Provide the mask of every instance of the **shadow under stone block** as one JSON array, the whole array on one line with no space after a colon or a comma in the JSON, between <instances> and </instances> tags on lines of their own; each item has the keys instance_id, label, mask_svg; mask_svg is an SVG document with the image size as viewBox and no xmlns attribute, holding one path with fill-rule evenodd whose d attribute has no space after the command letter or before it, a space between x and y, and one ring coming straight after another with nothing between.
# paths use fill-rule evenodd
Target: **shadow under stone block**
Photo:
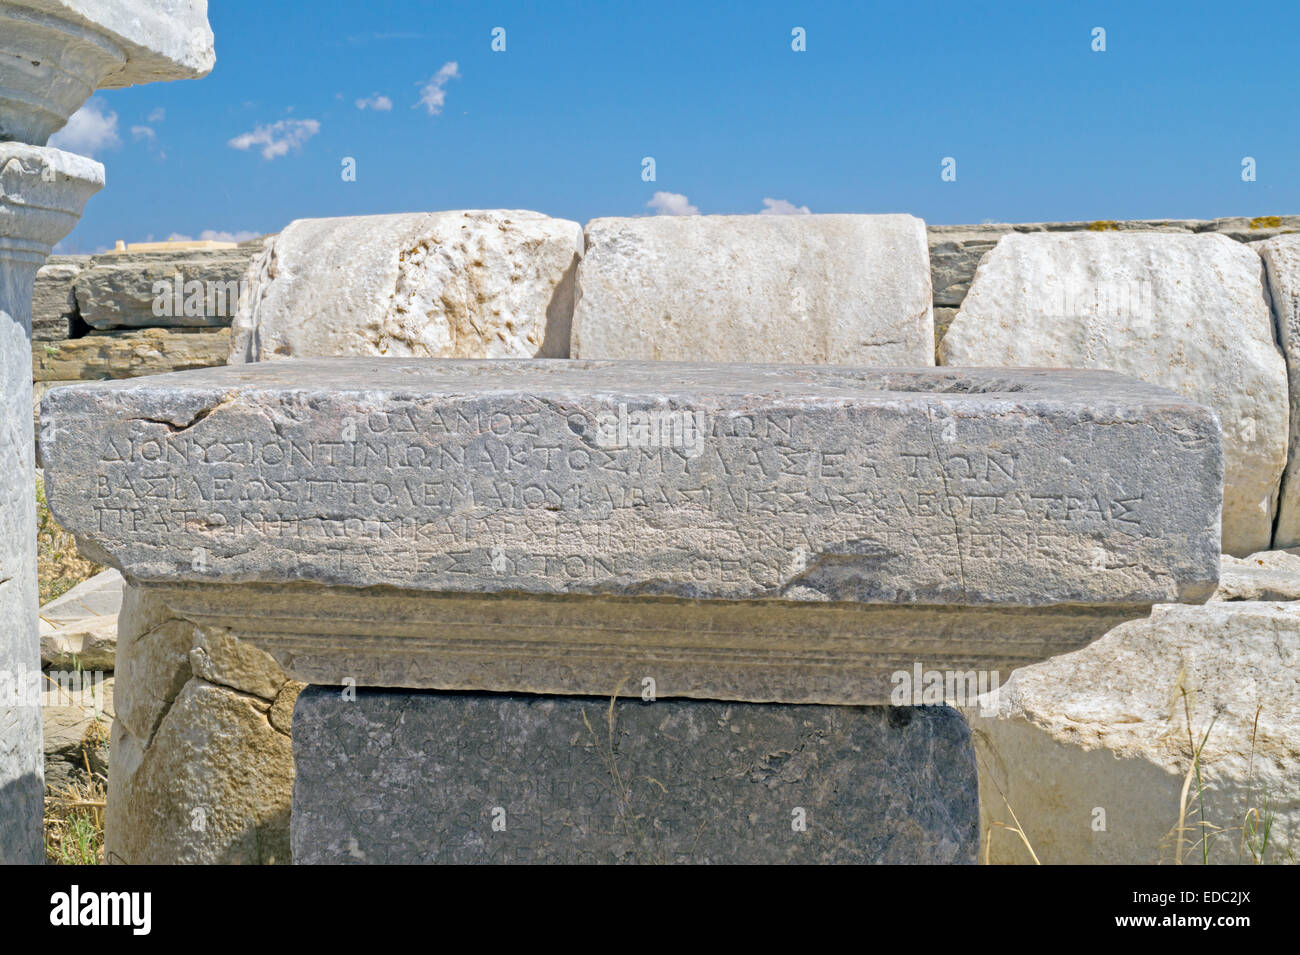
<instances>
[{"instance_id":1,"label":"shadow under stone block","mask_svg":"<svg viewBox=\"0 0 1300 955\"><path fill-rule=\"evenodd\" d=\"M301 693L294 714L295 777L291 829L294 863L974 863L978 844L977 772L966 721L952 708L757 704L688 700L646 702L595 698L361 689L348 701L341 689L315 686Z\"/></svg>"}]
</instances>

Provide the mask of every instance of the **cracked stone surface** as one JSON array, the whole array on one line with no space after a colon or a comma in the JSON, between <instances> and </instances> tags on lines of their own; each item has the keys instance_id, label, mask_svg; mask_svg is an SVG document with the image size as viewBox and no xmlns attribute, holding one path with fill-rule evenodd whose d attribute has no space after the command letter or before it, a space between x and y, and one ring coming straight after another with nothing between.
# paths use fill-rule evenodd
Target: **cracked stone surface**
<instances>
[{"instance_id":1,"label":"cracked stone surface","mask_svg":"<svg viewBox=\"0 0 1300 955\"><path fill-rule=\"evenodd\" d=\"M1108 374L1034 371L959 372L601 362L456 362L349 359L264 363L52 390L41 408L47 496L55 515L89 553L159 591L186 619L232 631L274 654L297 680L378 685L606 694L626 675L656 677L663 695L853 703L887 702L890 674L922 658L937 666L1004 670L1078 647L1157 602L1207 600L1218 576L1219 434L1213 413L1160 389ZM641 447L636 414L678 423L678 435Z\"/></svg>"},{"instance_id":2,"label":"cracked stone surface","mask_svg":"<svg viewBox=\"0 0 1300 955\"><path fill-rule=\"evenodd\" d=\"M1287 464L1282 480L1273 543L1273 548L1286 548L1300 544L1300 235L1283 235L1265 241L1258 246L1265 265L1275 327L1288 370L1288 403L1289 434Z\"/></svg>"},{"instance_id":3,"label":"cracked stone surface","mask_svg":"<svg viewBox=\"0 0 1300 955\"><path fill-rule=\"evenodd\" d=\"M268 241L262 253L253 259L246 276L247 296L234 319L231 363L312 357L361 356L466 358L567 357L576 264L582 253L582 229L577 223L522 210L470 210L463 211L296 220Z\"/></svg>"},{"instance_id":4,"label":"cracked stone surface","mask_svg":"<svg viewBox=\"0 0 1300 955\"><path fill-rule=\"evenodd\" d=\"M571 353L573 358L689 361L788 362L907 367L933 366L933 324L930 275L924 222L909 215L750 215L742 216L670 216L594 219L585 227L586 252L579 267Z\"/></svg>"},{"instance_id":5,"label":"cracked stone surface","mask_svg":"<svg viewBox=\"0 0 1300 955\"><path fill-rule=\"evenodd\" d=\"M312 687L300 694L294 716L296 771L291 843L295 864L378 863L973 863L978 836L975 768L966 723L950 708L791 706L694 701L610 703L607 699L360 690L347 702L337 687Z\"/></svg>"},{"instance_id":6,"label":"cracked stone surface","mask_svg":"<svg viewBox=\"0 0 1300 955\"><path fill-rule=\"evenodd\" d=\"M1240 556L1270 547L1280 479L1286 460L1288 433L1288 383L1285 363L1276 343L1260 256L1254 249L1219 234L1075 232L1006 235L982 261L969 294L939 347L941 364L959 367L1004 365L1109 369L1160 385L1214 408L1222 421L1225 462L1222 551Z\"/></svg>"},{"instance_id":7,"label":"cracked stone surface","mask_svg":"<svg viewBox=\"0 0 1300 955\"><path fill-rule=\"evenodd\" d=\"M293 774L288 715L302 685L288 679L271 657L224 632L207 630L179 617L146 590L127 585L120 620L106 826L106 859L111 863L150 864L209 863L271 864L289 862L288 827Z\"/></svg>"}]
</instances>

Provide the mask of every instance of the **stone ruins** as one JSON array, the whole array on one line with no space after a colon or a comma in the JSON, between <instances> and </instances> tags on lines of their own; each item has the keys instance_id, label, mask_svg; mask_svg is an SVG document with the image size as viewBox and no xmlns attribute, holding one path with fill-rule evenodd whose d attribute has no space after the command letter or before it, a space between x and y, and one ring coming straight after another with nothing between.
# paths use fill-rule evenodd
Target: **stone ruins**
<instances>
[{"instance_id":1,"label":"stone ruins","mask_svg":"<svg viewBox=\"0 0 1300 955\"><path fill-rule=\"evenodd\" d=\"M0 0L0 26L4 55L0 57L0 397L0 458L8 463L0 474L0 618L6 627L0 641L0 671L10 692L0 703L0 863L42 861L43 772L39 699L40 666L35 569L34 438L29 410L32 399L32 301L36 274L52 247L74 227L88 198L104 185L104 169L99 163L43 145L96 89L206 75L215 59L204 0L98 3L93 0Z\"/></svg>"},{"instance_id":2,"label":"stone ruins","mask_svg":"<svg viewBox=\"0 0 1300 955\"><path fill-rule=\"evenodd\" d=\"M890 675L919 659L938 670L1008 671L1082 645L1158 602L1204 601L1217 583L1221 457L1216 417L1168 392L1103 372L884 372L827 366L732 366L645 363L349 360L267 363L55 390L43 402L47 494L63 525L96 553L200 627L230 630L272 654L292 677L309 683L609 695L623 679L653 677L662 696L876 705L889 701ZM598 421L613 408L675 407L707 422L698 456L681 447L598 446Z\"/></svg>"},{"instance_id":3,"label":"stone ruins","mask_svg":"<svg viewBox=\"0 0 1300 955\"><path fill-rule=\"evenodd\" d=\"M214 62L204 0L0 0L0 106L0 458L0 768L0 862L41 860L42 714L32 692L44 665L113 671L100 700L112 721L107 760L106 860L113 863L702 862L1229 862L1292 859L1300 841L1300 691L1300 480L1300 217L930 227L910 215L669 216L568 221L525 210L459 210L299 221L240 246L127 249L44 260L104 180L100 164L43 145L94 89L205 75ZM33 490L36 453L51 511L86 556L111 568L37 611ZM55 781L80 771L83 711L46 707L45 769Z\"/></svg>"},{"instance_id":4,"label":"stone ruins","mask_svg":"<svg viewBox=\"0 0 1300 955\"><path fill-rule=\"evenodd\" d=\"M109 563L208 643L258 647L301 683L378 688L355 699L316 689L299 703L292 847L299 861L564 858L709 860L822 859L974 860L973 763L963 725L940 715L895 726L885 714L899 675L913 670L994 674L1079 648L1159 602L1204 601L1217 585L1222 452L1216 415L1167 391L1103 372L891 370L828 366L364 359L302 360L56 388L43 401L43 449L51 507L88 552ZM815 739L820 753L797 777L811 792L841 773L922 762L926 773L967 772L967 784L904 851L871 819L897 800L934 799L906 788L856 790L818 812L824 838L794 844L771 833L738 847L723 823L704 843L687 840L685 806L746 804L770 820L790 816L755 779L704 793L697 780L798 738ZM501 812L586 820L526 827L488 853L479 837L449 829L475 794L522 760L575 746L572 760L545 759L548 790ZM593 795L602 734L574 743L576 727L601 720L618 739L607 759L676 772L655 817L662 839L610 828L635 794ZM392 706L407 714L399 744L427 750L396 776L364 759ZM633 439L653 408L705 426L690 444ZM437 726L474 724L458 738L463 769L427 748ZM683 750L661 719L693 738L721 719L739 733ZM410 807L413 779L458 781L438 802ZM339 802L376 810L383 821L356 829L356 814L338 817ZM497 734L517 726L532 742L497 752ZM577 804L555 805L562 783L585 787ZM627 441L600 440L618 408ZM424 690L524 693L527 698L430 694ZM846 709L788 709L796 703L838 704ZM119 682L119 701L143 688ZM934 762L939 739L953 764Z\"/></svg>"}]
</instances>

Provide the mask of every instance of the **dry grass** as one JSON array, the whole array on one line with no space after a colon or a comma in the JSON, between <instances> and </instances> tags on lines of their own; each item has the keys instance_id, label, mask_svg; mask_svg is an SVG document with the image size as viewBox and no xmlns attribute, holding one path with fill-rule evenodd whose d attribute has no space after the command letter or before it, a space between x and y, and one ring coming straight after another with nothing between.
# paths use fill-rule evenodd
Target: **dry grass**
<instances>
[{"instance_id":1,"label":"dry grass","mask_svg":"<svg viewBox=\"0 0 1300 955\"><path fill-rule=\"evenodd\" d=\"M1177 822L1165 840L1173 843L1175 865L1184 864L1189 853L1195 853L1203 865L1210 865L1213 844L1224 839L1235 840L1237 848L1236 864L1295 863L1295 859L1289 849L1283 855L1270 840L1274 817L1272 794L1258 785L1255 770L1260 715L1264 707L1257 707L1252 726L1250 758L1246 793L1239 816L1240 825L1219 826L1207 817L1206 794L1211 788L1204 776L1202 760L1204 748L1212 732L1215 720L1211 719L1198 745L1192 729L1191 696L1183 684L1183 674L1179 674L1178 687L1187 727L1190 762L1180 793Z\"/></svg>"},{"instance_id":2,"label":"dry grass","mask_svg":"<svg viewBox=\"0 0 1300 955\"><path fill-rule=\"evenodd\" d=\"M43 481L38 478L35 486L38 529L37 538L39 601L42 605L64 594L75 586L102 571L104 567L82 558L77 551L72 536L56 523L46 503Z\"/></svg>"},{"instance_id":3,"label":"dry grass","mask_svg":"<svg viewBox=\"0 0 1300 955\"><path fill-rule=\"evenodd\" d=\"M56 793L47 793L45 800L45 842L47 862L59 865L97 865L103 863L106 793L106 781L101 775L91 772L87 759L85 780L79 780ZM94 723L86 735L88 744L93 733L107 731L98 728L104 724Z\"/></svg>"}]
</instances>

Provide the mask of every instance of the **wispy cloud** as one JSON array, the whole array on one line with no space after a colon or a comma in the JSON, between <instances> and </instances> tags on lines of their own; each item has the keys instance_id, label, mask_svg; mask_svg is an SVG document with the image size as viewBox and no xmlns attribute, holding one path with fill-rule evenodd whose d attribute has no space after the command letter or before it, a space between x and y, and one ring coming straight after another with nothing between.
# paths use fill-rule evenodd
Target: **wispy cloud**
<instances>
[{"instance_id":1,"label":"wispy cloud","mask_svg":"<svg viewBox=\"0 0 1300 955\"><path fill-rule=\"evenodd\" d=\"M228 147L246 151L256 146L261 146L261 154L264 159L270 160L287 155L291 150L298 151L306 141L319 132L320 123L313 119L286 119L267 125L258 125L252 131L241 134L228 141Z\"/></svg>"},{"instance_id":2,"label":"wispy cloud","mask_svg":"<svg viewBox=\"0 0 1300 955\"><path fill-rule=\"evenodd\" d=\"M451 79L459 79L461 75L456 61L449 61L440 68L421 89L421 94L416 106L424 105L429 115L437 115L442 112L446 98L445 86Z\"/></svg>"},{"instance_id":3,"label":"wispy cloud","mask_svg":"<svg viewBox=\"0 0 1300 955\"><path fill-rule=\"evenodd\" d=\"M145 143L146 149L160 160L166 160L166 154L159 143L156 131L152 127L145 125L134 125L129 128L133 141Z\"/></svg>"},{"instance_id":4,"label":"wispy cloud","mask_svg":"<svg viewBox=\"0 0 1300 955\"><path fill-rule=\"evenodd\" d=\"M152 123L159 123L165 121L166 112L164 108L158 107L151 111L147 117L147 122Z\"/></svg>"},{"instance_id":5,"label":"wispy cloud","mask_svg":"<svg viewBox=\"0 0 1300 955\"><path fill-rule=\"evenodd\" d=\"M49 146L93 157L97 153L103 150L117 147L122 144L118 134L118 117L116 113L106 109L105 101L94 96L69 118L65 126L50 138Z\"/></svg>"},{"instance_id":6,"label":"wispy cloud","mask_svg":"<svg viewBox=\"0 0 1300 955\"><path fill-rule=\"evenodd\" d=\"M689 202L688 197L682 194L661 191L655 193L650 201L646 205L657 215L668 215L687 216L699 214L699 208Z\"/></svg>"},{"instance_id":7,"label":"wispy cloud","mask_svg":"<svg viewBox=\"0 0 1300 955\"><path fill-rule=\"evenodd\" d=\"M390 98L381 94L375 93L369 98L359 98L355 100L355 105L357 109L362 110L370 109L376 111L382 111L386 112L392 110L393 104Z\"/></svg>"},{"instance_id":8,"label":"wispy cloud","mask_svg":"<svg viewBox=\"0 0 1300 955\"><path fill-rule=\"evenodd\" d=\"M804 215L811 214L811 210L806 206L797 206L785 199L763 198L764 208L758 213L764 215Z\"/></svg>"},{"instance_id":9,"label":"wispy cloud","mask_svg":"<svg viewBox=\"0 0 1300 955\"><path fill-rule=\"evenodd\" d=\"M255 238L262 233L248 230L240 230L235 232L206 229L199 233L199 240L207 241L242 242ZM171 233L165 241L194 241L193 236L177 233Z\"/></svg>"}]
</instances>

